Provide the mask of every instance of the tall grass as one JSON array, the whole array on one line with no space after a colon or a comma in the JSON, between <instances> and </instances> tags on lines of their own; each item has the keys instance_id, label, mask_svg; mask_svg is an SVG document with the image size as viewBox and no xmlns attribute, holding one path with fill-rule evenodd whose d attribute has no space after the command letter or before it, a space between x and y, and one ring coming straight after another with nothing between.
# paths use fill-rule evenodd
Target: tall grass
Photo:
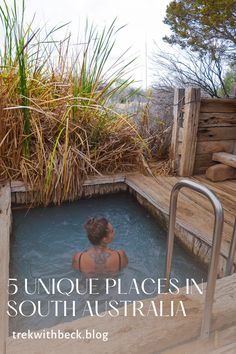
<instances>
[{"instance_id":1,"label":"tall grass","mask_svg":"<svg viewBox=\"0 0 236 354\"><path fill-rule=\"evenodd\" d=\"M30 140L30 120L29 97L29 91L28 87L30 80L32 80L33 73L39 75L43 69L44 62L40 65L38 64L42 42L33 41L39 30L39 29L35 31L32 29L33 19L29 25L25 25L25 0L22 0L20 10L18 8L19 1L14 0L12 8L7 4L6 0L3 0L3 3L0 7L0 17L2 25L2 30L4 41L3 48L0 54L1 70L5 75L12 73L16 74L17 82L17 89L21 107L23 119L23 137L22 148L24 156L29 156ZM58 30L58 26L49 32L51 34Z\"/></svg>"},{"instance_id":2,"label":"tall grass","mask_svg":"<svg viewBox=\"0 0 236 354\"><path fill-rule=\"evenodd\" d=\"M24 155L29 155L29 145L30 123L29 111L27 107L28 105L27 73L27 55L26 50L27 46L31 39L27 39L28 31L24 32L23 25L25 7L25 3L26 2L22 1L22 13L19 19L16 2L15 0L11 9L5 0L4 0L2 6L0 6L0 16L3 27L4 39L4 49L2 54L1 52L1 63L3 67L6 71L11 70L14 65L18 64L18 70L19 80L18 89L21 96L21 101L23 117L24 120L23 133L25 137L23 143L23 149Z\"/></svg>"},{"instance_id":3,"label":"tall grass","mask_svg":"<svg viewBox=\"0 0 236 354\"><path fill-rule=\"evenodd\" d=\"M133 82L129 74L135 59L126 60L127 52L122 53L112 63L111 59L116 42L116 35L123 27L117 28L115 19L109 26L99 31L95 25L86 22L84 35L76 50L71 47L72 38L70 34L60 41L55 40L55 35L69 25L57 26L51 29L34 29L33 19L28 26L25 22L25 1L13 1L12 8L3 0L0 6L0 16L4 41L0 54L0 95L1 99L0 112L0 181L21 179L37 192L35 202L42 202L46 204L50 202L60 203L64 200L73 199L81 194L83 181L88 174L112 173L137 169L142 166L142 154L144 142L139 135L132 120L127 115L115 113L108 104L111 97L118 91L122 91ZM20 9L16 6L20 3Z\"/></svg>"}]
</instances>

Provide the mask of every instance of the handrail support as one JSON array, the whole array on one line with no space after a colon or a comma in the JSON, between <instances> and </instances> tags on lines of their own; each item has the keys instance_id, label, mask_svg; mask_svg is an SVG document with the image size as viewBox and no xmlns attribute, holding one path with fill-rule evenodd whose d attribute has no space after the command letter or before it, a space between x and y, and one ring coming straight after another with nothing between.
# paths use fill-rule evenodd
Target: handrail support
<instances>
[{"instance_id":1,"label":"handrail support","mask_svg":"<svg viewBox=\"0 0 236 354\"><path fill-rule=\"evenodd\" d=\"M201 328L201 338L205 338L209 336L210 331L211 319L217 275L217 269L220 251L224 218L224 214L222 206L218 198L210 189L205 186L189 180L184 179L176 183L171 192L169 212L169 223L167 245L165 275L167 286L169 287L174 241L176 217L177 204L179 192L183 187L191 189L207 197L210 201L214 209L215 217L214 225L212 249L207 281L205 301L204 310Z\"/></svg>"}]
</instances>

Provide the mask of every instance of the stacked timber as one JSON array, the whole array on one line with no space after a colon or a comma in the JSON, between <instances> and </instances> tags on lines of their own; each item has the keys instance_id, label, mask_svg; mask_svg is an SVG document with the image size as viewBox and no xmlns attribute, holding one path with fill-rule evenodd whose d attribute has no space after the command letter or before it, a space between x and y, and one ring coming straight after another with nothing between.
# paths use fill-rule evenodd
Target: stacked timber
<instances>
[{"instance_id":1,"label":"stacked timber","mask_svg":"<svg viewBox=\"0 0 236 354\"><path fill-rule=\"evenodd\" d=\"M212 166L207 169L206 174L207 178L213 181L213 182L217 182L224 181L230 179L236 179L236 169L232 167L222 164L217 164Z\"/></svg>"},{"instance_id":2,"label":"stacked timber","mask_svg":"<svg viewBox=\"0 0 236 354\"><path fill-rule=\"evenodd\" d=\"M236 136L236 99L201 99L200 113L199 116L197 144L194 168L194 174L200 174L205 173L207 169L215 164L214 160L212 158L212 154L224 152L232 154L236 154L236 151L234 152ZM217 168L214 167L209 173L213 173L217 172ZM223 168L224 174L226 170ZM208 176L209 171L207 173Z\"/></svg>"},{"instance_id":3,"label":"stacked timber","mask_svg":"<svg viewBox=\"0 0 236 354\"><path fill-rule=\"evenodd\" d=\"M228 166L230 166L236 168L236 155L223 152L218 152L220 153L214 153L213 156L213 161L217 161L222 163Z\"/></svg>"},{"instance_id":4,"label":"stacked timber","mask_svg":"<svg viewBox=\"0 0 236 354\"><path fill-rule=\"evenodd\" d=\"M220 152L218 153L214 153L212 159L214 161L221 162L208 168L206 172L206 176L211 180L216 182L223 181L229 179L236 179L236 154L232 154L224 152Z\"/></svg>"}]
</instances>

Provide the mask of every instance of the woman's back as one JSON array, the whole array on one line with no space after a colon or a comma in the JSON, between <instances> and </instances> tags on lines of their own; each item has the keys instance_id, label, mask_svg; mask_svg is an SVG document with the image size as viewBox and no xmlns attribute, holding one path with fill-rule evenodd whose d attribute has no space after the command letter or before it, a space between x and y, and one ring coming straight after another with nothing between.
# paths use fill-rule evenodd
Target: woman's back
<instances>
[{"instance_id":1,"label":"woman's back","mask_svg":"<svg viewBox=\"0 0 236 354\"><path fill-rule=\"evenodd\" d=\"M127 257L124 251L120 250L116 251L108 248L103 249L99 247L91 247L88 251L84 252L78 252L74 255L73 260L73 267L78 270L82 272L91 273L96 272L100 273L113 272L117 272L127 265L128 261Z\"/></svg>"}]
</instances>

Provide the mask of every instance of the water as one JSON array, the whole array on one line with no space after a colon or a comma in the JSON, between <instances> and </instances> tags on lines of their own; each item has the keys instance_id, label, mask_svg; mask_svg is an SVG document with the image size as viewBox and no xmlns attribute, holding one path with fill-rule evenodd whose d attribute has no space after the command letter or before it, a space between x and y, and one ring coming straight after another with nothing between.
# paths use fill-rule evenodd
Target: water
<instances>
[{"instance_id":1,"label":"water","mask_svg":"<svg viewBox=\"0 0 236 354\"><path fill-rule=\"evenodd\" d=\"M29 211L24 210L14 211L13 216L14 237L11 244L11 255L10 272L11 278L17 278L18 292L9 298L17 303L13 305L15 310L11 309L11 316L18 312L17 317L10 317L10 334L14 331L23 331L27 329L41 329L88 315L88 312L83 313L86 300L99 300L101 311L106 300L133 300L143 298L144 294L137 294L133 291L128 291L133 278L139 284L146 278L158 279L164 277L164 269L166 246L166 233L155 219L128 194L122 193L82 200L72 203L66 203L59 207L52 206L45 208L36 208ZM131 292L124 295L118 293L117 287L112 288L109 294L105 294L105 279L101 277L100 281L94 281L96 289L99 295L86 294L82 296L73 291L69 296L56 292L56 294L47 294L45 290L40 287L39 294L29 295L25 294L25 278L29 283L29 288L33 293L34 287L40 277L47 286L53 278L56 282L63 278L67 278L61 284L62 292L72 290L69 280L74 283L78 278L84 293L89 280L79 272L72 269L71 260L74 253L79 250L84 250L90 247L83 226L87 219L93 216L105 216L112 224L115 231L115 237L110 247L116 249L124 249L129 259L129 265L118 274L109 276L115 279L120 279L122 286L122 292ZM206 270L180 247L177 243L174 249L173 265L171 277L178 279L178 286L184 286L187 278L194 278L198 283L206 279ZM51 300L76 300L76 315L72 317L72 311L65 316L64 309L60 308L56 317L54 309L48 305ZM34 302L41 301L45 315L50 307L50 315L43 317L37 314L33 315L33 304L25 303L22 308L22 315L19 314L19 304L26 299ZM153 289L153 285L149 284L148 289Z\"/></svg>"}]
</instances>

